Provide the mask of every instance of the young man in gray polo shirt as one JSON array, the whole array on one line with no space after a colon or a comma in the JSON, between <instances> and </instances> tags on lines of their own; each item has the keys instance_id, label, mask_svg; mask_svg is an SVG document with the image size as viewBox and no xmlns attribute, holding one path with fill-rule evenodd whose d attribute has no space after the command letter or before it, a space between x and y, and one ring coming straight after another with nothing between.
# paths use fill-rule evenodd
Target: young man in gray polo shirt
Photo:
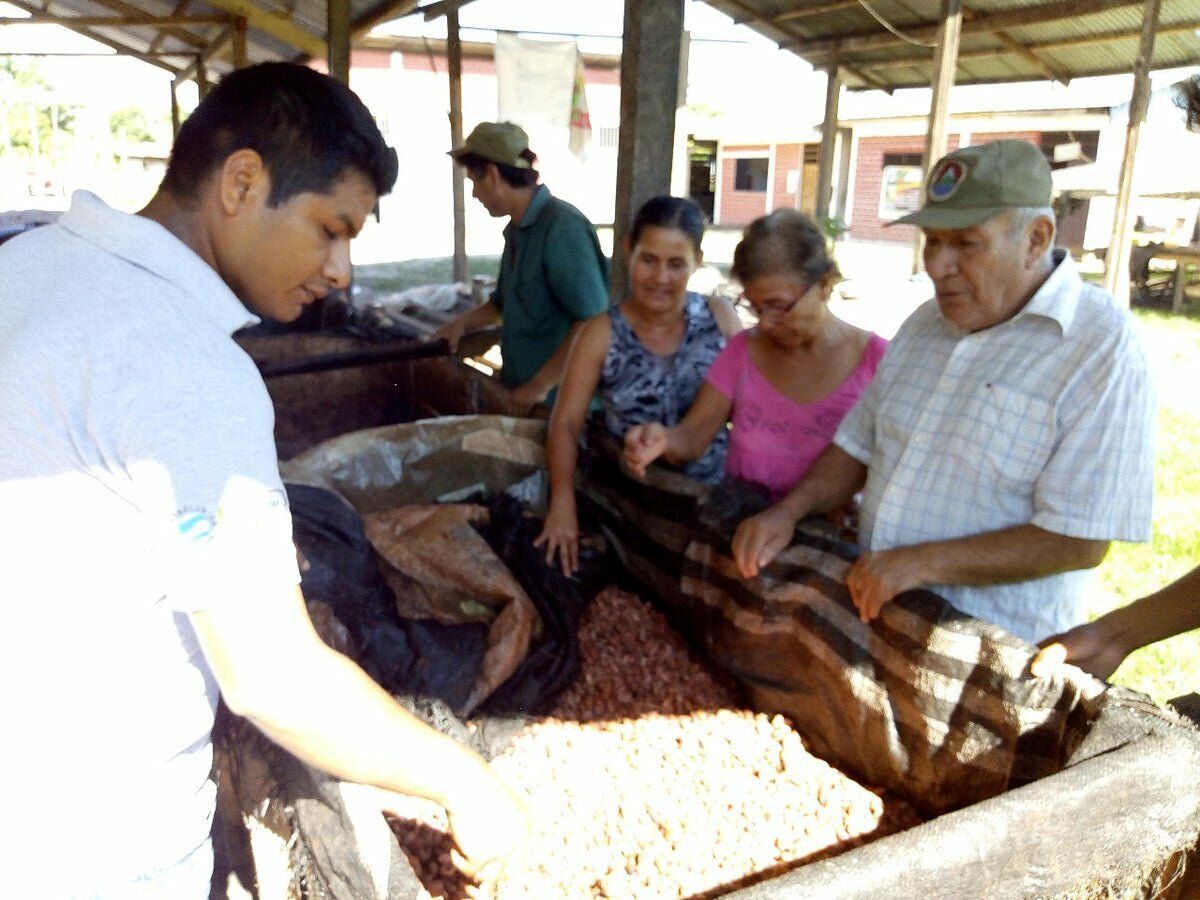
<instances>
[{"instance_id":1,"label":"young man in gray polo shirt","mask_svg":"<svg viewBox=\"0 0 1200 900\"><path fill-rule=\"evenodd\" d=\"M358 97L337 83L302 66L269 64L238 71L222 81L182 126L162 188L139 215L121 213L81 191L60 221L10 241L0 251L0 565L6 609L0 676L6 688L7 817L21 826L6 836L6 849L17 861L6 877L12 896L207 897L212 865L209 831L214 805L210 733L218 690L230 706L295 755L342 778L432 798L446 806L468 869L504 854L525 831L523 806L476 755L408 716L355 665L323 644L308 619L301 594L287 503L276 464L272 406L258 372L230 335L262 315L290 322L313 300L350 280L349 242L396 177L396 161Z\"/></svg>"}]
</instances>

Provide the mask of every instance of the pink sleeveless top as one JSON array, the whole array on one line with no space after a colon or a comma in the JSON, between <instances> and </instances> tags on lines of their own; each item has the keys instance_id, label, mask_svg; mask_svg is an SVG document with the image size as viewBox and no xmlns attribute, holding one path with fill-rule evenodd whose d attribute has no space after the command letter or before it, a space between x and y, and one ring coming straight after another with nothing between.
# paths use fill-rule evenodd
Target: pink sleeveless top
<instances>
[{"instance_id":1,"label":"pink sleeveless top","mask_svg":"<svg viewBox=\"0 0 1200 900\"><path fill-rule=\"evenodd\" d=\"M744 331L730 339L707 373L706 380L732 402L730 442L726 463L726 473L738 478L762 484L770 490L773 499L777 499L790 490L832 440L838 426L868 386L887 347L887 341L877 335L871 335L861 361L846 379L826 397L814 403L799 403L780 393L754 365L747 354L750 331Z\"/></svg>"}]
</instances>

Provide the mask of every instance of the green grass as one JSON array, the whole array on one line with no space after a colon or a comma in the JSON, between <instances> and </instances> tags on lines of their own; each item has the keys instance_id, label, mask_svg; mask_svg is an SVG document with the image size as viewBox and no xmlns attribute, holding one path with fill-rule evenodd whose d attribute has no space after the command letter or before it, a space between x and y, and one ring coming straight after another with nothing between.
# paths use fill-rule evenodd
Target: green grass
<instances>
[{"instance_id":1,"label":"green grass","mask_svg":"<svg viewBox=\"0 0 1200 900\"><path fill-rule=\"evenodd\" d=\"M1200 311L1193 308L1180 317L1156 311L1134 310L1145 346L1158 375L1160 406L1156 444L1156 480L1153 536L1150 544L1115 544L1099 571L1099 589L1089 612L1093 618L1154 591L1200 565ZM1159 702L1200 689L1200 631L1195 631L1136 651L1113 676L1112 682L1144 692Z\"/></svg>"},{"instance_id":2,"label":"green grass","mask_svg":"<svg viewBox=\"0 0 1200 900\"><path fill-rule=\"evenodd\" d=\"M421 285L450 283L453 279L453 257L441 257L359 266L354 267L355 283L378 293L394 292ZM499 268L499 256L471 256L467 262L471 276L480 275L496 276Z\"/></svg>"}]
</instances>

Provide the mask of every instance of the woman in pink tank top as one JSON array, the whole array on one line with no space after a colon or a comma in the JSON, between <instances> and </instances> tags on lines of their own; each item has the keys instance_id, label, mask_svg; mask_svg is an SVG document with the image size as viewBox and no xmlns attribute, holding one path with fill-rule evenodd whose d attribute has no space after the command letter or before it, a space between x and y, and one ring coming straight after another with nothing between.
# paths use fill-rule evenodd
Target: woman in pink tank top
<instances>
[{"instance_id":1,"label":"woman in pink tank top","mask_svg":"<svg viewBox=\"0 0 1200 900\"><path fill-rule=\"evenodd\" d=\"M838 426L869 384L888 343L882 338L853 326L831 314L827 303L840 272L828 253L824 236L811 218L792 210L779 210L750 223L735 251L731 274L743 285L743 296L758 319L757 327L734 336L714 362L687 415L673 428L652 422L629 429L625 437L625 458L630 469L639 476L659 456L680 465L700 453L729 422L732 427L725 470L731 476L765 485L774 500L786 493L832 440Z\"/></svg>"}]
</instances>

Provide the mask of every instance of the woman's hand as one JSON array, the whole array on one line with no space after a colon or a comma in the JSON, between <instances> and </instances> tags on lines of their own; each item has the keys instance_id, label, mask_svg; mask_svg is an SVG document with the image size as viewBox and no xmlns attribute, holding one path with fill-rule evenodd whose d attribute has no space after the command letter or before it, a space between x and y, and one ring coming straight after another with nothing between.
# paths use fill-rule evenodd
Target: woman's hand
<instances>
[{"instance_id":1,"label":"woman's hand","mask_svg":"<svg viewBox=\"0 0 1200 900\"><path fill-rule=\"evenodd\" d=\"M798 518L782 504L777 504L764 511L741 522L735 532L732 542L733 554L740 572L745 579L757 576L761 567L766 566L784 549L790 545Z\"/></svg>"},{"instance_id":2,"label":"woman's hand","mask_svg":"<svg viewBox=\"0 0 1200 900\"><path fill-rule=\"evenodd\" d=\"M629 470L639 478L645 477L647 467L666 452L668 445L667 429L661 424L652 422L634 426L627 431L624 440L624 461Z\"/></svg>"},{"instance_id":3,"label":"woman's hand","mask_svg":"<svg viewBox=\"0 0 1200 900\"><path fill-rule=\"evenodd\" d=\"M578 523L573 497L568 501L556 502L552 500L541 534L534 541L534 547L546 546L546 564L554 566L554 557L557 552L563 573L570 577L578 569L579 547Z\"/></svg>"}]
</instances>

